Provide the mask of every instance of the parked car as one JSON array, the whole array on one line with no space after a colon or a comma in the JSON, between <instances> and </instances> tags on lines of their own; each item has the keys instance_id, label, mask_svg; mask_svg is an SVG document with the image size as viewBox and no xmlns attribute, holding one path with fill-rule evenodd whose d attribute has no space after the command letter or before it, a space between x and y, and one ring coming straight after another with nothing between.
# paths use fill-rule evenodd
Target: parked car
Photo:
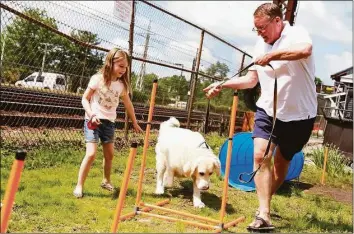
<instances>
[{"instance_id":1,"label":"parked car","mask_svg":"<svg viewBox=\"0 0 354 234\"><path fill-rule=\"evenodd\" d=\"M17 81L14 86L32 87L36 87L45 89L66 91L65 90L67 85L65 76L61 74L42 72L44 73L37 72L35 72L30 75L22 80Z\"/></svg>"}]
</instances>

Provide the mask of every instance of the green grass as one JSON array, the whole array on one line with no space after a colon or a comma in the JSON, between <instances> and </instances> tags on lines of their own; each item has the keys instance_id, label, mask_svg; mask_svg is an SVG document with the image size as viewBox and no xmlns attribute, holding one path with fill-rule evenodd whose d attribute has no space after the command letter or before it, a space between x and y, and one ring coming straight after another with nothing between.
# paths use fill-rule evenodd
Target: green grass
<instances>
[{"instance_id":1,"label":"green grass","mask_svg":"<svg viewBox=\"0 0 354 234\"><path fill-rule=\"evenodd\" d=\"M344 169L345 165L348 164L348 159L339 151L338 147L337 147L333 145L328 145L328 153L327 157L326 170L330 176L337 177L343 176L343 175L347 174ZM324 162L324 157L325 147L321 147L314 150L310 153L309 152L309 156L313 161L318 168L323 168Z\"/></svg>"},{"instance_id":2,"label":"green grass","mask_svg":"<svg viewBox=\"0 0 354 234\"><path fill-rule=\"evenodd\" d=\"M73 150L69 147L61 146L52 148L42 147L29 151L21 179L9 225L9 232L110 232L119 193L119 189L112 194L100 188L100 184L102 176L102 157L101 148L85 184L85 197L77 200L72 194L77 178L78 169L84 154L84 147L80 150ZM278 216L273 217L273 223L277 228L276 232L352 232L353 228L352 219L352 208L350 204L341 203L334 200L330 197L306 193L294 183L282 187L272 201L272 212ZM212 188L201 196L206 205L205 209L194 208L192 204L192 182L188 179L176 179L173 187L167 191L172 197L170 204L166 207L219 220L223 179L212 175ZM230 187L228 193L225 221L230 221L242 216L247 219L239 225L229 230L233 232L246 232L246 226L252 221L257 204L257 198L255 192L243 192ZM208 232L179 222L170 222L141 216L137 216L131 220L120 223L119 232L149 232L153 233ZM143 202L154 203L166 198L170 195L158 196L153 195L155 187L155 156L153 147L149 147L143 189ZM123 214L133 211L137 189L137 185L142 153L142 147L140 146L136 157L125 203ZM113 166L112 180L118 189L121 185L129 151L127 147L116 151ZM13 158L12 152L8 151L1 155L1 198L3 198ZM314 167L305 167L300 179L301 182L315 184L320 180L321 170ZM328 177L326 181L331 185L352 190L352 179L345 175L341 179ZM207 135L207 141L217 154L226 138L220 138L215 134ZM151 139L156 139L156 135L152 135Z\"/></svg>"}]
</instances>

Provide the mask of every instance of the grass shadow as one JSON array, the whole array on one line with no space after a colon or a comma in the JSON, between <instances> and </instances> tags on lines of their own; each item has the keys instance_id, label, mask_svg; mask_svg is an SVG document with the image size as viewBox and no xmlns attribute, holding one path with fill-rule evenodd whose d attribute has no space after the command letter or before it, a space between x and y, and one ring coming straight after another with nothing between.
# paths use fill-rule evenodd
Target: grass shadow
<instances>
[{"instance_id":1,"label":"grass shadow","mask_svg":"<svg viewBox=\"0 0 354 234\"><path fill-rule=\"evenodd\" d=\"M106 197L109 196L107 197L111 196L112 198L112 200L114 200L118 199L120 191L120 187L116 188L114 188L114 191L110 194L106 194L108 195L104 197ZM126 194L126 196L136 196L136 191L132 189L128 188ZM105 193L104 195L106 195Z\"/></svg>"},{"instance_id":2,"label":"grass shadow","mask_svg":"<svg viewBox=\"0 0 354 234\"><path fill-rule=\"evenodd\" d=\"M341 223L341 224L320 220L316 217L303 217L305 218L301 221L309 225L302 226L304 227L300 228L302 229L296 230L297 224L294 224L294 220L284 219L282 220L282 224L276 226L276 227L275 231L279 233L286 232L290 231L288 230L293 230L298 233L305 232L310 226L319 230L330 233L347 232L351 233L353 229L353 225L350 225Z\"/></svg>"},{"instance_id":3,"label":"grass shadow","mask_svg":"<svg viewBox=\"0 0 354 234\"><path fill-rule=\"evenodd\" d=\"M285 181L280 187L276 193L276 195L284 196L286 197L290 197L296 195L305 190L307 190L313 187L314 185L307 183L302 182L294 180L295 181Z\"/></svg>"},{"instance_id":4,"label":"grass shadow","mask_svg":"<svg viewBox=\"0 0 354 234\"><path fill-rule=\"evenodd\" d=\"M192 203L193 199L193 181L184 180L179 183L181 187L175 188L170 188L168 191L172 197L179 197L183 199L190 200ZM214 194L207 191L205 191L201 193L201 199L206 206L212 209L217 211L220 210L221 206L221 197L219 197ZM233 213L236 211L235 210L231 204L226 204L226 213Z\"/></svg>"}]
</instances>

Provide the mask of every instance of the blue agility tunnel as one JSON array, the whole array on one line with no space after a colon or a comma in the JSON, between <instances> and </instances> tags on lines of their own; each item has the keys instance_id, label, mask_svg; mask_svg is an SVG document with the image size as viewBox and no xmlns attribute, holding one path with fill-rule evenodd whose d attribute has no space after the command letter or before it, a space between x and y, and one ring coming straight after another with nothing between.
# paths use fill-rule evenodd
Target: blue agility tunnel
<instances>
[{"instance_id":1,"label":"blue agility tunnel","mask_svg":"<svg viewBox=\"0 0 354 234\"><path fill-rule=\"evenodd\" d=\"M234 135L233 138L232 150L230 170L229 181L229 185L235 188L245 191L255 191L255 185L253 180L246 184L239 182L239 175L245 172L250 174L253 170L253 155L254 149L253 144L252 133L248 132L241 132ZM303 168L304 160L304 155L302 151L296 153L291 162L289 166L288 173L285 180L290 180L298 178ZM221 173L224 178L227 154L228 140L226 140L222 146L220 150L219 157L221 164ZM242 177L245 181L249 179L246 174Z\"/></svg>"}]
</instances>

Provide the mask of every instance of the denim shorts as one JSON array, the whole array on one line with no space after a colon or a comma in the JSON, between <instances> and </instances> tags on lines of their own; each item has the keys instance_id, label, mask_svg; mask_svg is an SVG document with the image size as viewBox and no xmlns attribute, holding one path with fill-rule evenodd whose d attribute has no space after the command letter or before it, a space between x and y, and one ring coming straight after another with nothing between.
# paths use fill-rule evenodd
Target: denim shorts
<instances>
[{"instance_id":1,"label":"denim shorts","mask_svg":"<svg viewBox=\"0 0 354 234\"><path fill-rule=\"evenodd\" d=\"M99 139L100 139L103 144L107 143L111 143L114 141L115 123L105 119L100 119L101 123L96 129L92 130L88 128L87 124L89 120L85 118L84 127L85 143L98 143Z\"/></svg>"},{"instance_id":2,"label":"denim shorts","mask_svg":"<svg viewBox=\"0 0 354 234\"><path fill-rule=\"evenodd\" d=\"M290 161L297 152L301 151L304 146L308 141L311 135L313 129L314 123L316 118L310 118L308 119L300 120L296 121L284 122L277 119L275 125L273 135L271 138L273 143L279 147L281 153L286 160ZM272 129L273 117L268 116L266 112L261 108L257 108L255 119L254 129L253 133L252 138L262 138L268 140Z\"/></svg>"}]
</instances>

